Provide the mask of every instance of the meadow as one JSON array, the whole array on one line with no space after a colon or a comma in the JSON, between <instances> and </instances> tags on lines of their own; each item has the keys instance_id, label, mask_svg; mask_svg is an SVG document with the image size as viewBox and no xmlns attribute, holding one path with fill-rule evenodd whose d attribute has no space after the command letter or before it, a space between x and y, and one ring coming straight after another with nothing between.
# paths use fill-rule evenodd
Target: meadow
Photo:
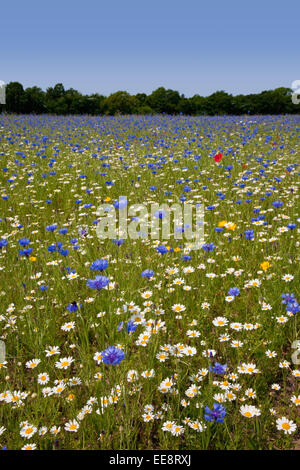
<instances>
[{"instance_id":1,"label":"meadow","mask_svg":"<svg viewBox=\"0 0 300 470\"><path fill-rule=\"evenodd\" d=\"M6 449L269 449L299 449L300 393L299 262L299 170L300 116L237 116L233 117L137 116L91 117L1 114L0 121L0 336L5 353L0 361L0 447ZM173 203L203 203L205 240L201 250L190 250L187 244L172 237L168 240L154 240L150 238L101 240L97 235L99 205L105 203L117 204L119 196L127 196L128 204Z\"/></svg>"}]
</instances>

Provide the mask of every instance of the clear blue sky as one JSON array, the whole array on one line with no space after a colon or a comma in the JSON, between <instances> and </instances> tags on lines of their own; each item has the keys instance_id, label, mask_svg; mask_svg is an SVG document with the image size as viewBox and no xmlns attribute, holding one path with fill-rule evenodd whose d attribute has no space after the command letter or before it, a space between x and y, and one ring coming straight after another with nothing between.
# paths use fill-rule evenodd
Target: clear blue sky
<instances>
[{"instance_id":1,"label":"clear blue sky","mask_svg":"<svg viewBox=\"0 0 300 470\"><path fill-rule=\"evenodd\" d=\"M213 0L209 1L195 0L85 0L81 1L75 0L4 0L0 6L0 81L20 81L26 87L36 85L44 89L61 81L66 88L74 88L84 93L96 92L106 95L118 90L126 90L131 93L150 92L160 86L177 90L188 96L198 93L206 96L219 89L234 94L256 92L281 86L291 87L291 82L300 78L300 0Z\"/></svg>"}]
</instances>

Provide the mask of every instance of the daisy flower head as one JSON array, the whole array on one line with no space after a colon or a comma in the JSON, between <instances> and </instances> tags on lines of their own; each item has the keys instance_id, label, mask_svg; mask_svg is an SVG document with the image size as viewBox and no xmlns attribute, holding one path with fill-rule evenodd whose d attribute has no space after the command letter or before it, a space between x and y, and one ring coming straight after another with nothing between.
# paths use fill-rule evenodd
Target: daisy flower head
<instances>
[{"instance_id":1,"label":"daisy flower head","mask_svg":"<svg viewBox=\"0 0 300 470\"><path fill-rule=\"evenodd\" d=\"M181 312L186 310L186 307L184 305L180 304L174 304L172 307L172 309L173 311L179 313L177 312Z\"/></svg>"},{"instance_id":2,"label":"daisy flower head","mask_svg":"<svg viewBox=\"0 0 300 470\"><path fill-rule=\"evenodd\" d=\"M228 320L224 317L218 316L217 318L216 316L212 322L214 326L219 327L225 326L228 322Z\"/></svg>"},{"instance_id":3,"label":"daisy flower head","mask_svg":"<svg viewBox=\"0 0 300 470\"><path fill-rule=\"evenodd\" d=\"M23 437L27 439L29 439L37 432L37 428L35 426L28 423L27 423L21 428L20 433L21 437Z\"/></svg>"},{"instance_id":4,"label":"daisy flower head","mask_svg":"<svg viewBox=\"0 0 300 470\"><path fill-rule=\"evenodd\" d=\"M75 360L71 357L66 357L62 358L58 361L55 364L56 368L61 369L67 369L74 361Z\"/></svg>"},{"instance_id":5,"label":"daisy flower head","mask_svg":"<svg viewBox=\"0 0 300 470\"><path fill-rule=\"evenodd\" d=\"M40 359L33 359L31 360L26 362L26 364L25 364L28 369L31 369L36 368L41 361Z\"/></svg>"},{"instance_id":6,"label":"daisy flower head","mask_svg":"<svg viewBox=\"0 0 300 470\"><path fill-rule=\"evenodd\" d=\"M291 434L296 431L297 426L296 425L293 421L288 419L285 417L281 417L276 420L276 425L277 429L282 431L286 434Z\"/></svg>"},{"instance_id":7,"label":"daisy flower head","mask_svg":"<svg viewBox=\"0 0 300 470\"><path fill-rule=\"evenodd\" d=\"M65 430L71 432L77 432L79 428L79 423L74 419L65 424Z\"/></svg>"},{"instance_id":8,"label":"daisy flower head","mask_svg":"<svg viewBox=\"0 0 300 470\"><path fill-rule=\"evenodd\" d=\"M31 451L32 450L36 450L36 444L34 443L29 443L25 445L20 449L23 450L27 450Z\"/></svg>"},{"instance_id":9,"label":"daisy flower head","mask_svg":"<svg viewBox=\"0 0 300 470\"><path fill-rule=\"evenodd\" d=\"M250 405L242 405L240 409L240 413L245 417L247 418L251 418L257 416L258 416L262 413L261 412L257 407Z\"/></svg>"}]
</instances>

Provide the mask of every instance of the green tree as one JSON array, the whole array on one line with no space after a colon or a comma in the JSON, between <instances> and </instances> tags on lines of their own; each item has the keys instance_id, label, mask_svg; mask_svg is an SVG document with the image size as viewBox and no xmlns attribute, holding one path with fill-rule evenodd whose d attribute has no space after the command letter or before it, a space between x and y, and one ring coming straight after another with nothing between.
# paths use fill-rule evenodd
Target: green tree
<instances>
[{"instance_id":1,"label":"green tree","mask_svg":"<svg viewBox=\"0 0 300 470\"><path fill-rule=\"evenodd\" d=\"M97 94L93 94L89 96L85 96L85 113L87 114L96 115L100 115L104 113L104 107L105 97L102 95Z\"/></svg>"},{"instance_id":2,"label":"green tree","mask_svg":"<svg viewBox=\"0 0 300 470\"><path fill-rule=\"evenodd\" d=\"M162 113L173 114L179 112L179 105L181 98L179 92L170 89L166 90L164 87L160 87L155 90L149 95L148 100L148 105L157 113Z\"/></svg>"},{"instance_id":3,"label":"green tree","mask_svg":"<svg viewBox=\"0 0 300 470\"><path fill-rule=\"evenodd\" d=\"M203 115L207 113L206 98L203 97L197 94L190 98L189 99L189 105L191 109L191 114L198 115Z\"/></svg>"},{"instance_id":4,"label":"green tree","mask_svg":"<svg viewBox=\"0 0 300 470\"><path fill-rule=\"evenodd\" d=\"M35 86L30 88L26 88L24 96L24 112L27 113L34 113L39 114L46 113L47 109L45 105L45 93L38 87Z\"/></svg>"},{"instance_id":5,"label":"green tree","mask_svg":"<svg viewBox=\"0 0 300 470\"><path fill-rule=\"evenodd\" d=\"M222 91L217 91L208 97L206 99L206 109L208 114L211 115L216 115L231 114L232 110L232 96L225 92L226 91L220 90Z\"/></svg>"},{"instance_id":6,"label":"green tree","mask_svg":"<svg viewBox=\"0 0 300 470\"><path fill-rule=\"evenodd\" d=\"M24 112L25 98L25 93L22 85L18 82L10 82L6 87L6 109L8 112L15 113L20 113Z\"/></svg>"},{"instance_id":7,"label":"green tree","mask_svg":"<svg viewBox=\"0 0 300 470\"><path fill-rule=\"evenodd\" d=\"M108 96L104 102L104 109L105 113L109 115L124 114L133 114L137 109L137 100L126 91L119 91Z\"/></svg>"},{"instance_id":8,"label":"green tree","mask_svg":"<svg viewBox=\"0 0 300 470\"><path fill-rule=\"evenodd\" d=\"M45 102L47 109L48 113L59 114L67 114L68 110L67 104L65 98L65 92L66 94L64 87L60 82L53 87L54 88L50 87L46 90Z\"/></svg>"}]
</instances>

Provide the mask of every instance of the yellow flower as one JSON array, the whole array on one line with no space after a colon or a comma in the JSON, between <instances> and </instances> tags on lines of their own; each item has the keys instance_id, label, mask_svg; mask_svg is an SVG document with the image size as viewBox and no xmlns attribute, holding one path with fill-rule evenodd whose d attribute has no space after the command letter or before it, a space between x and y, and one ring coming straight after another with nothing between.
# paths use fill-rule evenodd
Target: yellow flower
<instances>
[{"instance_id":1,"label":"yellow flower","mask_svg":"<svg viewBox=\"0 0 300 470\"><path fill-rule=\"evenodd\" d=\"M35 262L37 258L35 256L31 256L30 258L29 256L29 260L32 262Z\"/></svg>"},{"instance_id":2,"label":"yellow flower","mask_svg":"<svg viewBox=\"0 0 300 470\"><path fill-rule=\"evenodd\" d=\"M108 202L112 199L110 197L106 197L104 201L107 202Z\"/></svg>"},{"instance_id":3,"label":"yellow flower","mask_svg":"<svg viewBox=\"0 0 300 470\"><path fill-rule=\"evenodd\" d=\"M224 227L225 224L227 224L227 222L228 221L224 220L218 223L219 228L220 227Z\"/></svg>"},{"instance_id":4,"label":"yellow flower","mask_svg":"<svg viewBox=\"0 0 300 470\"><path fill-rule=\"evenodd\" d=\"M271 265L268 261L264 261L264 262L260 264L260 266L265 272L269 267L270 269Z\"/></svg>"},{"instance_id":5,"label":"yellow flower","mask_svg":"<svg viewBox=\"0 0 300 470\"><path fill-rule=\"evenodd\" d=\"M235 230L236 226L237 225L232 222L229 222L225 224L226 229L234 231L232 230Z\"/></svg>"},{"instance_id":6,"label":"yellow flower","mask_svg":"<svg viewBox=\"0 0 300 470\"><path fill-rule=\"evenodd\" d=\"M177 248L174 248L174 252L179 252L181 249L179 247L175 247Z\"/></svg>"}]
</instances>

